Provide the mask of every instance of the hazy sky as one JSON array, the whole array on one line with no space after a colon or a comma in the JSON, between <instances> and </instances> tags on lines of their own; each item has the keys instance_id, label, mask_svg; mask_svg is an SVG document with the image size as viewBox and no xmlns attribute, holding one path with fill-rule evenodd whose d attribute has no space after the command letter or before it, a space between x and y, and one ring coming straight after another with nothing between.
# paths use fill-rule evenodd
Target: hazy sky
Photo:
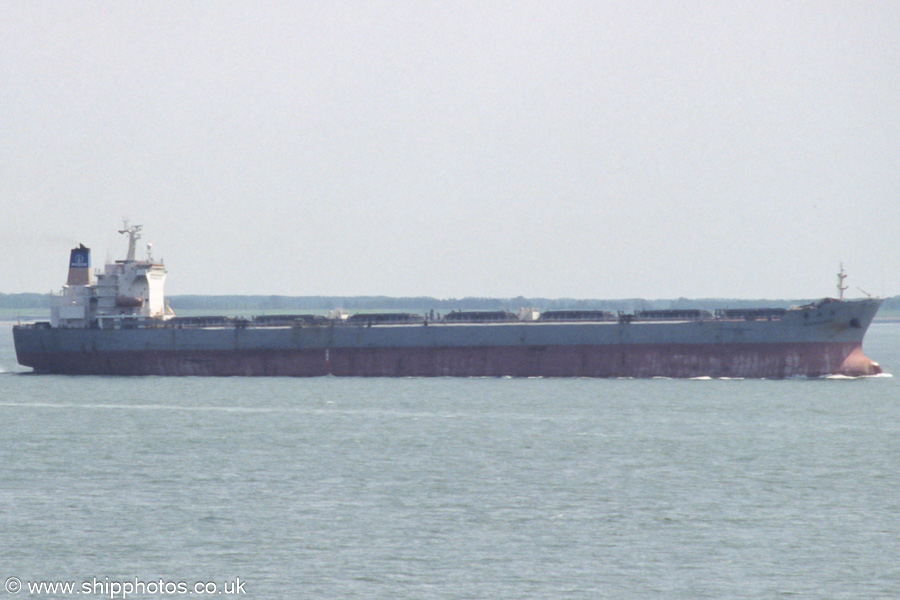
<instances>
[{"instance_id":1,"label":"hazy sky","mask_svg":"<svg viewBox=\"0 0 900 600\"><path fill-rule=\"evenodd\" d=\"M834 295L835 273L843 260L853 293L900 295L900 3L847 1L649 2L386 2L62 2L0 1L0 292L48 291L64 284L69 247L80 241L94 249L94 267L125 254L121 217L140 224L169 270L167 293L326 295L537 296L591 298L648 297L808 298Z\"/></svg>"}]
</instances>

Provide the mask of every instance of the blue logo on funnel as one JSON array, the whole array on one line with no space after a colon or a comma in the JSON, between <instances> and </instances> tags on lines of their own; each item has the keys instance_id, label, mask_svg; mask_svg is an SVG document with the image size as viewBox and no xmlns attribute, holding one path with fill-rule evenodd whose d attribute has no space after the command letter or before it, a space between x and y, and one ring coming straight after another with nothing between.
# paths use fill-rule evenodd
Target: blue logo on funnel
<instances>
[{"instance_id":1,"label":"blue logo on funnel","mask_svg":"<svg viewBox=\"0 0 900 600\"><path fill-rule=\"evenodd\" d=\"M70 268L90 268L90 249L83 246L72 250L70 256Z\"/></svg>"}]
</instances>

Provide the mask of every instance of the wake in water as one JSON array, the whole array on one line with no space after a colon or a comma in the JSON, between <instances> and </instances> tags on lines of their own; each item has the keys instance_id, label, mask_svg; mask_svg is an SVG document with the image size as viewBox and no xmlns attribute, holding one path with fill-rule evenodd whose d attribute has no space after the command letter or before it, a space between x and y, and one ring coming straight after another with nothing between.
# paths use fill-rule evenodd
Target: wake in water
<instances>
[{"instance_id":1,"label":"wake in water","mask_svg":"<svg viewBox=\"0 0 900 600\"><path fill-rule=\"evenodd\" d=\"M5 407L38 408L69 409L102 409L152 411L156 410L165 411L187 411L196 412L200 411L217 412L262 413L289 412L297 412L297 410L289 407L252 407L230 406L195 406L151 404L102 404L92 403L86 404L67 402L12 402L0 401L0 406Z\"/></svg>"},{"instance_id":2,"label":"wake in water","mask_svg":"<svg viewBox=\"0 0 900 600\"><path fill-rule=\"evenodd\" d=\"M867 379L888 378L892 378L893 374L881 372L883 373L869 375L855 376L850 376L839 374L834 374L820 377L822 379L845 380Z\"/></svg>"},{"instance_id":3,"label":"wake in water","mask_svg":"<svg viewBox=\"0 0 900 600\"><path fill-rule=\"evenodd\" d=\"M789 380L849 380L866 379L891 378L894 376L889 373L880 373L869 375L851 376L840 374L834 374L817 376L797 375L783 378ZM691 381L741 381L747 379L742 377L732 377L724 376L720 377L702 376L687 378ZM760 378L758 380L773 380L777 381L782 379ZM665 377L654 377L651 379L674 379Z\"/></svg>"},{"instance_id":4,"label":"wake in water","mask_svg":"<svg viewBox=\"0 0 900 600\"><path fill-rule=\"evenodd\" d=\"M9 376L17 375L30 374L36 374L32 370L25 368L20 368L16 369L16 368L9 370L0 367L0 376L5 375L11 375Z\"/></svg>"}]
</instances>

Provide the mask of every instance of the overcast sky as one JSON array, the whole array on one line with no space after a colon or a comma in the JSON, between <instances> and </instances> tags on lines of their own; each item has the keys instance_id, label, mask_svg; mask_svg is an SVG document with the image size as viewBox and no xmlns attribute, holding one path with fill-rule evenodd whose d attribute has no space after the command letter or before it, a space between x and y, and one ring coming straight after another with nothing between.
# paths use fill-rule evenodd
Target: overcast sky
<instances>
[{"instance_id":1,"label":"overcast sky","mask_svg":"<svg viewBox=\"0 0 900 600\"><path fill-rule=\"evenodd\" d=\"M125 254L121 217L144 226L145 239L168 266L168 294L394 295L611 298L812 298L835 294L835 274L842 260L853 293L900 295L900 3L891 1L609 2L339 2L40 2L0 0L0 292L48 291L64 284L69 248L80 241L93 248L94 267Z\"/></svg>"}]
</instances>

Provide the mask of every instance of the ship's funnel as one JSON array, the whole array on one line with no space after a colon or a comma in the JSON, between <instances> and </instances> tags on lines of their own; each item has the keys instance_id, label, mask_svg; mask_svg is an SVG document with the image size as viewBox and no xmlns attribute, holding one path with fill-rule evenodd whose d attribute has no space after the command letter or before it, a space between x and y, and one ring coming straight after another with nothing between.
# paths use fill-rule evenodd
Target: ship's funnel
<instances>
[{"instance_id":1,"label":"ship's funnel","mask_svg":"<svg viewBox=\"0 0 900 600\"><path fill-rule=\"evenodd\" d=\"M70 255L70 262L67 283L69 285L91 285L90 249L81 244L78 248L72 248Z\"/></svg>"}]
</instances>

